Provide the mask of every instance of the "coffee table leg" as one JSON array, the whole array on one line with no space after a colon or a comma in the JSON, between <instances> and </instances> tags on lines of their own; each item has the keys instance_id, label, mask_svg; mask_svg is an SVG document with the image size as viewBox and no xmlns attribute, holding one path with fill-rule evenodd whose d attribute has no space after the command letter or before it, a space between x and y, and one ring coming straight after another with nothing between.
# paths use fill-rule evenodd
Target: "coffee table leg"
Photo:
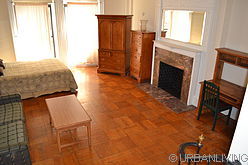
<instances>
[{"instance_id":1,"label":"coffee table leg","mask_svg":"<svg viewBox=\"0 0 248 165\"><path fill-rule=\"evenodd\" d=\"M49 113L50 124L53 129L53 124L52 119L50 114Z\"/></svg>"},{"instance_id":2,"label":"coffee table leg","mask_svg":"<svg viewBox=\"0 0 248 165\"><path fill-rule=\"evenodd\" d=\"M87 127L88 141L89 146L91 146L91 123L90 122L86 125Z\"/></svg>"},{"instance_id":3,"label":"coffee table leg","mask_svg":"<svg viewBox=\"0 0 248 165\"><path fill-rule=\"evenodd\" d=\"M50 125L52 125L51 116L49 113L49 117Z\"/></svg>"},{"instance_id":4,"label":"coffee table leg","mask_svg":"<svg viewBox=\"0 0 248 165\"><path fill-rule=\"evenodd\" d=\"M57 131L57 142L59 150L60 153L61 151L61 146L60 137L60 133L61 132Z\"/></svg>"}]
</instances>

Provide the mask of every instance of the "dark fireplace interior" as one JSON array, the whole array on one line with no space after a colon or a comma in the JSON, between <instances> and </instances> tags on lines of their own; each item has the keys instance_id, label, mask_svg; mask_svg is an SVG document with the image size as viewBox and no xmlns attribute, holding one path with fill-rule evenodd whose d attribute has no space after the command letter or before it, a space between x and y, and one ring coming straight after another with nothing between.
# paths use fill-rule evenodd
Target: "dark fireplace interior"
<instances>
[{"instance_id":1,"label":"dark fireplace interior","mask_svg":"<svg viewBox=\"0 0 248 165\"><path fill-rule=\"evenodd\" d=\"M158 87L161 88L169 93L174 96L180 99L181 95L182 82L183 78L183 70L177 68L170 65L164 63L160 61L159 79L158 83Z\"/></svg>"}]
</instances>

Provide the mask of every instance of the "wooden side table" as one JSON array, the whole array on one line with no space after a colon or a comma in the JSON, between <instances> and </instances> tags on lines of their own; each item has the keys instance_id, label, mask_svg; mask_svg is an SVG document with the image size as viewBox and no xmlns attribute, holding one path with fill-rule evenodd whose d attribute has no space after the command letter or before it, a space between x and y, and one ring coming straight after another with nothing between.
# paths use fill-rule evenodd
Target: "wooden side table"
<instances>
[{"instance_id":1,"label":"wooden side table","mask_svg":"<svg viewBox=\"0 0 248 165\"><path fill-rule=\"evenodd\" d=\"M78 100L75 95L70 95L66 96L58 97L47 99L46 98L46 103L48 107L49 112L52 126L55 128L57 136L57 141L59 150L60 152L62 148L76 144L82 142L79 140L75 141L71 143L63 144L61 144L60 135L63 132L67 131L74 130L80 127L85 126L87 127L88 143L90 147L91 145L91 119Z\"/></svg>"}]
</instances>

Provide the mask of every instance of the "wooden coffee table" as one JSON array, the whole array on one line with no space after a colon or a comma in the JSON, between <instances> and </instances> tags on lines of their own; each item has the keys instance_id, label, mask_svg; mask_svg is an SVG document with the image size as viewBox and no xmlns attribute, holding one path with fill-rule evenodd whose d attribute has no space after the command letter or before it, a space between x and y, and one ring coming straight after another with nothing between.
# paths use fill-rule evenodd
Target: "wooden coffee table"
<instances>
[{"instance_id":1,"label":"wooden coffee table","mask_svg":"<svg viewBox=\"0 0 248 165\"><path fill-rule=\"evenodd\" d=\"M68 95L66 96L51 98L45 100L48 107L49 112L50 116L50 120L53 128L54 127L55 128L57 136L57 140L59 151L61 151L61 148L73 145L78 143L82 141L79 140L75 140L74 142L65 144L61 144L60 138L60 134L63 132L67 131L76 130L78 127L85 126L87 127L88 141L90 147L91 143L91 119L78 100L75 95Z\"/></svg>"}]
</instances>

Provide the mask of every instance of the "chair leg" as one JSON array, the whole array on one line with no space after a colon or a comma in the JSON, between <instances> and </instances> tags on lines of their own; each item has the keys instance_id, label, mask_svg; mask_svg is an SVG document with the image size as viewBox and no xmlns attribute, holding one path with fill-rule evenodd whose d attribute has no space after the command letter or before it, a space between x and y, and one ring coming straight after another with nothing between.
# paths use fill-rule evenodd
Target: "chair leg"
<instances>
[{"instance_id":1,"label":"chair leg","mask_svg":"<svg viewBox=\"0 0 248 165\"><path fill-rule=\"evenodd\" d=\"M200 114L201 116L203 106L201 102L198 112L198 115L197 120L201 119L200 118Z\"/></svg>"},{"instance_id":2,"label":"chair leg","mask_svg":"<svg viewBox=\"0 0 248 165\"><path fill-rule=\"evenodd\" d=\"M212 131L214 131L216 125L218 114L218 112L215 112L213 124Z\"/></svg>"},{"instance_id":3,"label":"chair leg","mask_svg":"<svg viewBox=\"0 0 248 165\"><path fill-rule=\"evenodd\" d=\"M232 108L230 108L229 111L227 120L226 124L228 125L229 123L232 110Z\"/></svg>"}]
</instances>

